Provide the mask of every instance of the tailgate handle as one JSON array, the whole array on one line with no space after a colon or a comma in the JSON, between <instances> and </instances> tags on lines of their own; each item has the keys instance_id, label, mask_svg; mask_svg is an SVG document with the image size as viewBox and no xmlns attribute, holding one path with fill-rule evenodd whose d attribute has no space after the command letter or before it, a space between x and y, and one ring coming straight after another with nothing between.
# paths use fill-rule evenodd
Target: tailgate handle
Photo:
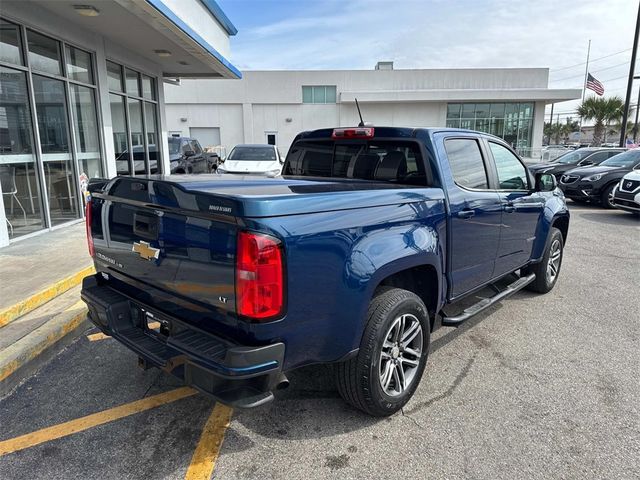
<instances>
[{"instance_id":1,"label":"tailgate handle","mask_svg":"<svg viewBox=\"0 0 640 480\"><path fill-rule=\"evenodd\" d=\"M158 240L158 235L159 225L158 216L136 212L134 213L133 230L134 234L142 238L152 240Z\"/></svg>"}]
</instances>

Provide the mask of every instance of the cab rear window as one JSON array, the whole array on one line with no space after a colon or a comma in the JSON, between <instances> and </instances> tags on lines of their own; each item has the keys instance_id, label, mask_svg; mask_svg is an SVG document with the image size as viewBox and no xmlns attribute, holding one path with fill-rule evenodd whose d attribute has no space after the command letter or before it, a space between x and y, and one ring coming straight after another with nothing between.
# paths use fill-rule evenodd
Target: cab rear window
<instances>
[{"instance_id":1,"label":"cab rear window","mask_svg":"<svg viewBox=\"0 0 640 480\"><path fill-rule=\"evenodd\" d=\"M415 185L427 185L423 160L416 142L392 142L378 141L341 143L332 141L300 141L292 146L287 156L282 175L299 176L341 178L388 182Z\"/></svg>"}]
</instances>

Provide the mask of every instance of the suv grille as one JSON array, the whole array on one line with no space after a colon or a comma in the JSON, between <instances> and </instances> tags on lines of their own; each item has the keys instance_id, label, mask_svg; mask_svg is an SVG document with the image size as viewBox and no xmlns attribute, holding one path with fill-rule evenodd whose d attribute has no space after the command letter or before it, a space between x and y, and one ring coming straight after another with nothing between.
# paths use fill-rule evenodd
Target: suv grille
<instances>
[{"instance_id":1,"label":"suv grille","mask_svg":"<svg viewBox=\"0 0 640 480\"><path fill-rule=\"evenodd\" d=\"M562 175L561 179L561 183L566 184L575 183L573 182L577 181L580 177L576 175L568 175L564 174L566 175Z\"/></svg>"},{"instance_id":2,"label":"suv grille","mask_svg":"<svg viewBox=\"0 0 640 480\"><path fill-rule=\"evenodd\" d=\"M624 179L621 181L620 188L621 190L629 192L633 192L635 190L639 187L640 187L640 180L628 180Z\"/></svg>"}]
</instances>

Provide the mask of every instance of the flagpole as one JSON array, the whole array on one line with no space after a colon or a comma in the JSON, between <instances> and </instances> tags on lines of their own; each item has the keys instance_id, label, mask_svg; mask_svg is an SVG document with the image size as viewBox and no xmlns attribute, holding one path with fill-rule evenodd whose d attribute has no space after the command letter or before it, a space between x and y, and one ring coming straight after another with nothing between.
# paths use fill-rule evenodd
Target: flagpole
<instances>
[{"instance_id":1,"label":"flagpole","mask_svg":"<svg viewBox=\"0 0 640 480\"><path fill-rule=\"evenodd\" d=\"M591 39L589 39L588 44L587 58L586 59L585 73L582 92L582 103L584 103L586 90L586 86L588 75L588 69L589 65L590 53ZM579 128L580 136L579 140L581 144L582 136L582 117L580 117L580 121Z\"/></svg>"},{"instance_id":2,"label":"flagpole","mask_svg":"<svg viewBox=\"0 0 640 480\"><path fill-rule=\"evenodd\" d=\"M583 85L582 102L584 102L586 90L586 86L588 75L588 69L589 65L590 53L591 39L589 39L588 46L587 56L586 61L585 73Z\"/></svg>"}]
</instances>

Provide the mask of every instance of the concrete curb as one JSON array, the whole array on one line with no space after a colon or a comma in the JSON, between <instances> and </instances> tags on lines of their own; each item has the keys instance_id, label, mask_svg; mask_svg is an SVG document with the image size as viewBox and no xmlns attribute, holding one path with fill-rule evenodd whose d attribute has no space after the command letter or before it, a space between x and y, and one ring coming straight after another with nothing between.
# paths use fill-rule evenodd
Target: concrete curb
<instances>
[{"instance_id":1,"label":"concrete curb","mask_svg":"<svg viewBox=\"0 0 640 480\"><path fill-rule=\"evenodd\" d=\"M57 282L29 297L1 311L0 312L0 328L6 325L12 321L28 313L59 295L80 284L83 278L96 272L93 265L86 268L66 278Z\"/></svg>"},{"instance_id":2,"label":"concrete curb","mask_svg":"<svg viewBox=\"0 0 640 480\"><path fill-rule=\"evenodd\" d=\"M0 352L0 398L10 392L25 376L34 371L56 354L58 350L50 348L55 345L60 346L60 342L66 345L76 337L70 333L78 331L79 327L88 327L86 306L83 301L78 301L17 342Z\"/></svg>"}]
</instances>

